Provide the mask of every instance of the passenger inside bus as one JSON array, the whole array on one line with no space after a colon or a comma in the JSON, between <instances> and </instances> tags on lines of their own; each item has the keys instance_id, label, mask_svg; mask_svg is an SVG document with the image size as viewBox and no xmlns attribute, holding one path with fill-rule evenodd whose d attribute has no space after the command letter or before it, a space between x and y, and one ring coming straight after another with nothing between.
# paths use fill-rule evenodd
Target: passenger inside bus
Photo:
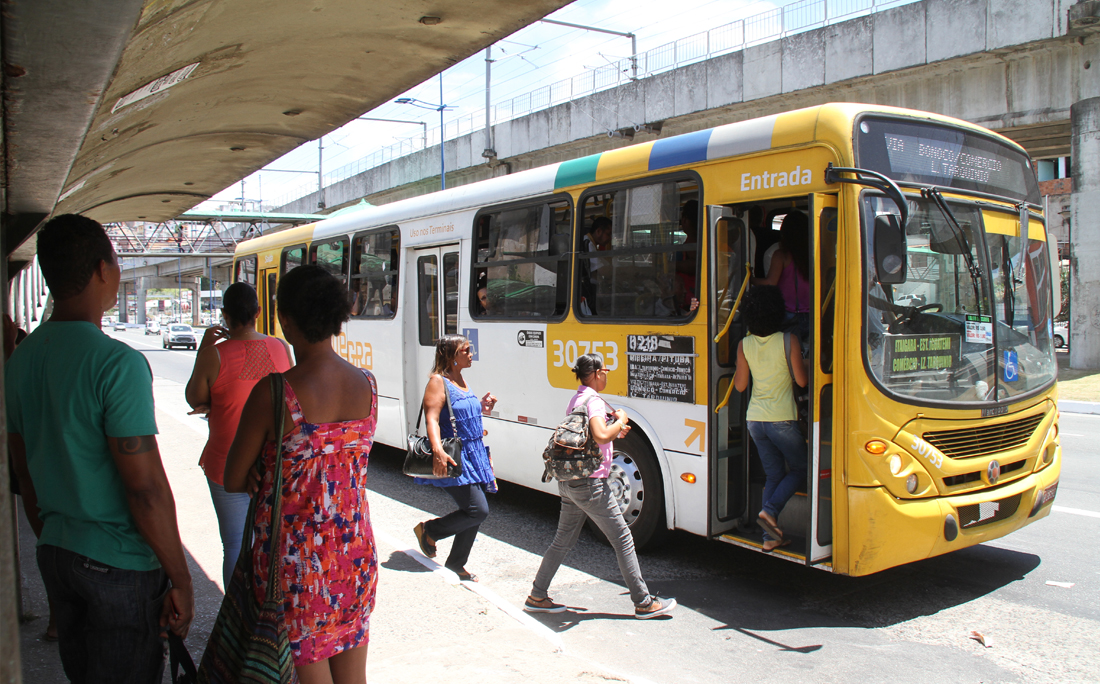
<instances>
[{"instance_id":1,"label":"passenger inside bus","mask_svg":"<svg viewBox=\"0 0 1100 684\"><path fill-rule=\"evenodd\" d=\"M755 285L777 285L782 292L786 311L785 328L796 331L804 348L808 346L809 338L810 285L809 278L809 239L808 218L800 211L790 211L784 217L780 232L779 248L772 255L766 277L754 277L751 282Z\"/></svg>"},{"instance_id":2,"label":"passenger inside bus","mask_svg":"<svg viewBox=\"0 0 1100 684\"><path fill-rule=\"evenodd\" d=\"M581 303L582 311L589 315L597 315L596 303L600 287L600 279L606 276L608 260L595 257L581 260ZM612 220L605 216L597 216L592 222L589 230L583 238L584 250L588 253L600 251L605 251L610 248L612 235Z\"/></svg>"}]
</instances>

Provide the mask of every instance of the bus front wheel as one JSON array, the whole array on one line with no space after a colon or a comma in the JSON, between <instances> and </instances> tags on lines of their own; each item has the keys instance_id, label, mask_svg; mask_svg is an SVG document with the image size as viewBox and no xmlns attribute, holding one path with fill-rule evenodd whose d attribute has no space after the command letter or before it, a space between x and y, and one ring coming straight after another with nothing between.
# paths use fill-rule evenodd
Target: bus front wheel
<instances>
[{"instance_id":1,"label":"bus front wheel","mask_svg":"<svg viewBox=\"0 0 1100 684\"><path fill-rule=\"evenodd\" d=\"M618 501L623 512L624 519L630 528L637 550L658 545L668 532L666 524L662 477L658 463L652 450L644 438L632 432L625 437L614 441L614 460L607 481L612 494ZM589 528L602 542L608 542L601 531L589 520Z\"/></svg>"}]
</instances>

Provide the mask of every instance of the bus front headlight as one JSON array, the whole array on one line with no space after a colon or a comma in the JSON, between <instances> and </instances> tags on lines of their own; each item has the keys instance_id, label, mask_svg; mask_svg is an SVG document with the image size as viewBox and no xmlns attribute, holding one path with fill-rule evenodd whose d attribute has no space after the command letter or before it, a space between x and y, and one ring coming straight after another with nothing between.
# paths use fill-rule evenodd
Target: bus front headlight
<instances>
[{"instance_id":1,"label":"bus front headlight","mask_svg":"<svg viewBox=\"0 0 1100 684\"><path fill-rule=\"evenodd\" d=\"M914 494L917 490L918 485L919 481L918 477L916 473L912 473L907 477L906 482L906 489L909 494Z\"/></svg>"}]
</instances>

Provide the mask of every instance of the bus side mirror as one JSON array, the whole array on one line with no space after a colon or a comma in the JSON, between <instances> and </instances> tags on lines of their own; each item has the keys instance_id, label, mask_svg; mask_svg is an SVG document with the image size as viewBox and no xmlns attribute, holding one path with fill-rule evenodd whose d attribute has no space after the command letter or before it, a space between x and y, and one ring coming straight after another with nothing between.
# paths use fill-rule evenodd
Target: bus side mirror
<instances>
[{"instance_id":1,"label":"bus side mirror","mask_svg":"<svg viewBox=\"0 0 1100 684\"><path fill-rule=\"evenodd\" d=\"M884 285L889 285L905 283L907 275L907 242L904 227L900 222L898 216L891 214L876 215L874 226L874 254L876 275L878 282Z\"/></svg>"}]
</instances>

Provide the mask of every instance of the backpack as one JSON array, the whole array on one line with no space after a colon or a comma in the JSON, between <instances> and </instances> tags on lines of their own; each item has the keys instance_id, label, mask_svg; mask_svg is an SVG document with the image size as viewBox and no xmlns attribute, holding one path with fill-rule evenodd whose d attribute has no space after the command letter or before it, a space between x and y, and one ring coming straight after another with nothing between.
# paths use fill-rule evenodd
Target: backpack
<instances>
[{"instance_id":1,"label":"backpack","mask_svg":"<svg viewBox=\"0 0 1100 684\"><path fill-rule=\"evenodd\" d=\"M591 436L588 422L587 407L593 397L589 397L583 402L577 405L556 428L543 453L544 467L543 482L549 482L552 477L560 481L565 481L588 478L601 466L603 458L599 446Z\"/></svg>"}]
</instances>

